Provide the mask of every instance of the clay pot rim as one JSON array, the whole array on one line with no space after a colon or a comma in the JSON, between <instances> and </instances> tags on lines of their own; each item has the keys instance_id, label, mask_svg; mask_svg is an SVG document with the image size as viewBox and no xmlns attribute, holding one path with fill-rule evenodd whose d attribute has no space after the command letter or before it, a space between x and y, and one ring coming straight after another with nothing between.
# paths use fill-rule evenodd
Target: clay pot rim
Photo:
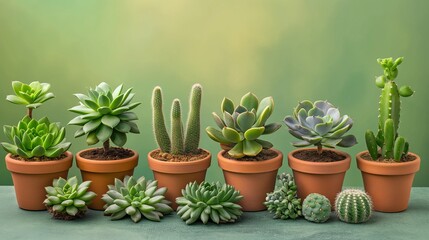
<instances>
[{"instance_id":1,"label":"clay pot rim","mask_svg":"<svg viewBox=\"0 0 429 240\"><path fill-rule=\"evenodd\" d=\"M223 150L219 151L217 155L219 167L226 171L240 173L262 173L267 172L274 171L278 169L282 166L283 158L283 153L279 150L272 148L269 149L274 151L278 154L276 157L262 161L242 161L225 158L223 155L227 150Z\"/></svg>"},{"instance_id":2,"label":"clay pot rim","mask_svg":"<svg viewBox=\"0 0 429 240\"><path fill-rule=\"evenodd\" d=\"M132 156L127 158L112 160L102 160L88 159L80 156L81 153L89 150L98 149L96 148L90 148L79 151L76 155L76 160L78 168L83 171L102 173L122 172L136 167L138 164L139 154L135 150L126 148L134 153Z\"/></svg>"},{"instance_id":3,"label":"clay pot rim","mask_svg":"<svg viewBox=\"0 0 429 240\"><path fill-rule=\"evenodd\" d=\"M12 158L10 152L5 156L5 160L8 171L17 173L30 174L44 174L64 171L68 169L72 166L73 155L69 150L63 153L67 156L62 159L55 160L49 161L25 161L17 160Z\"/></svg>"},{"instance_id":4,"label":"clay pot rim","mask_svg":"<svg viewBox=\"0 0 429 240\"><path fill-rule=\"evenodd\" d=\"M158 148L151 151L147 154L148 163L151 170L158 172L168 173L175 174L182 174L198 172L205 170L210 167L211 161L211 154L208 150L201 148L201 149L209 154L205 157L197 160L185 162L169 162L160 160L155 158L150 155L154 152L160 149Z\"/></svg>"},{"instance_id":5,"label":"clay pot rim","mask_svg":"<svg viewBox=\"0 0 429 240\"><path fill-rule=\"evenodd\" d=\"M130 161L132 159L139 156L139 155L135 150L126 148L124 148L133 152L133 154L131 157L120 159L111 160L101 159L88 159L81 156L81 153L92 150L97 149L99 148L89 148L80 151L77 153L76 154L76 159L82 162L89 162L92 164L100 163L113 162L117 163Z\"/></svg>"},{"instance_id":6,"label":"clay pot rim","mask_svg":"<svg viewBox=\"0 0 429 240\"><path fill-rule=\"evenodd\" d=\"M406 162L395 162L389 163L367 160L361 157L363 154L369 152L366 150L356 154L357 165L360 170L364 172L380 175L400 175L411 174L419 171L421 159L419 155L414 153L410 152L407 153L417 158L415 160Z\"/></svg>"},{"instance_id":7,"label":"clay pot rim","mask_svg":"<svg viewBox=\"0 0 429 240\"><path fill-rule=\"evenodd\" d=\"M333 174L345 172L349 169L351 161L351 156L347 153L343 151L336 149L330 149L332 148L326 149L341 155L345 156L346 158L342 160L333 162L312 162L299 159L293 156L294 153L301 151L311 150L315 150L315 148L298 148L288 153L288 163L292 170L306 173L315 174Z\"/></svg>"}]
</instances>

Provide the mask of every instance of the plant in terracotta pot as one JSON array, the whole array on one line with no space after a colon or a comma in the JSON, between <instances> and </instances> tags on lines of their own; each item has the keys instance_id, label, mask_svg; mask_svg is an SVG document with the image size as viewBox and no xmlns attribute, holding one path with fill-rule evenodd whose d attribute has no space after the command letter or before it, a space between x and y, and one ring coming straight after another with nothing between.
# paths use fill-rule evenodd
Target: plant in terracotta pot
<instances>
[{"instance_id":1,"label":"plant in terracotta pot","mask_svg":"<svg viewBox=\"0 0 429 240\"><path fill-rule=\"evenodd\" d=\"M220 143L222 150L218 154L218 164L223 170L224 176L226 183L235 187L245 197L238 203L242 206L244 211L260 211L266 209L264 203L266 194L274 190L277 172L282 164L283 156L281 152L272 148L273 146L270 142L260 139L261 136L273 133L279 129L281 125L277 123L266 123L273 111L274 107L274 102L272 97L266 97L260 101L253 93L247 93L242 97L239 105L235 106L233 102L228 98L224 98L221 105L222 117L213 112L213 116L216 123L220 130L213 127L207 127L206 131L209 137L213 140Z\"/></svg>"},{"instance_id":2,"label":"plant in terracotta pot","mask_svg":"<svg viewBox=\"0 0 429 240\"><path fill-rule=\"evenodd\" d=\"M398 74L398 65L402 64L403 59L402 57L395 60L391 58L381 59L377 60L384 70L384 74L376 79L376 86L382 89L379 104L378 131L376 136L372 131L368 130L365 135L366 142L368 150L357 154L357 164L362 173L365 189L372 198L375 211L390 212L397 212L407 210L413 180L415 173L419 170L420 164L420 157L413 153L409 152L409 144L403 137L398 134L399 120L401 105L400 97L409 97L414 93L409 86L398 87L395 81Z\"/></svg>"},{"instance_id":3,"label":"plant in terracotta pot","mask_svg":"<svg viewBox=\"0 0 429 240\"><path fill-rule=\"evenodd\" d=\"M352 135L344 135L351 129L353 122L349 116L345 115L341 116L339 110L329 102L325 101L318 101L312 102L307 100L299 103L294 110L293 116L287 116L284 121L292 135L301 141L293 142L294 147L304 147L313 145L317 148L306 148L294 150L288 154L288 162L293 172L298 189L298 195L301 199L305 199L310 193L318 193L327 197L331 203L334 203L336 195L341 191L345 173L349 169L351 160L349 154L338 150L332 149L337 146L344 147L350 147L356 144L356 138Z\"/></svg>"},{"instance_id":4,"label":"plant in terracotta pot","mask_svg":"<svg viewBox=\"0 0 429 240\"><path fill-rule=\"evenodd\" d=\"M53 93L49 92L50 85L46 83L33 82L28 85L17 81L11 82L15 95L8 95L7 100L15 104L25 105L27 109L27 115L15 126L4 126L4 132L9 142L2 142L1 144L8 153L5 158L7 169L11 172L16 194L17 201L20 208L28 210L45 210L46 208L43 202L45 195L44 187L50 185L54 178L66 178L70 167L72 166L72 154L66 150L70 148L71 143L65 141L65 128L61 127L59 123L52 123L45 117L38 120L32 118L34 109L41 106L44 102L54 97Z\"/></svg>"},{"instance_id":5,"label":"plant in terracotta pot","mask_svg":"<svg viewBox=\"0 0 429 240\"><path fill-rule=\"evenodd\" d=\"M123 85L120 85L113 90L107 83L102 82L94 89L88 90L88 95L80 94L74 94L79 100L79 105L69 109L69 111L81 114L69 122L69 124L81 126L73 136L78 137L86 135L86 142L89 146L102 142L103 148L93 148L80 151L76 155L77 166L81 171L83 181L93 181L89 189L98 195L89 206L91 209L102 210L104 204L100 197L108 190L108 185L113 184L115 178L123 179L127 175L133 175L133 172L138 163L138 153L134 150L123 148L127 140L127 133L139 133L138 127L134 121L138 119L135 113L130 111L141 104L139 102L135 103L131 103L134 96L131 88L123 92ZM112 147L111 142L117 146L119 147Z\"/></svg>"},{"instance_id":6,"label":"plant in terracotta pot","mask_svg":"<svg viewBox=\"0 0 429 240\"><path fill-rule=\"evenodd\" d=\"M162 108L162 92L160 87L154 87L152 98L153 120L153 127L155 138L159 148L148 153L148 162L160 187L167 187L166 199L172 202L173 209L178 208L175 199L181 195L181 190L190 182L196 182L200 183L205 180L206 170L210 166L211 158L211 154L206 150L199 148L200 130L200 115L202 88L200 84L195 84L192 88L190 98L190 105L186 128L183 127L181 116L181 105L178 99L174 99L171 110L171 138L168 133L165 124Z\"/></svg>"}]
</instances>

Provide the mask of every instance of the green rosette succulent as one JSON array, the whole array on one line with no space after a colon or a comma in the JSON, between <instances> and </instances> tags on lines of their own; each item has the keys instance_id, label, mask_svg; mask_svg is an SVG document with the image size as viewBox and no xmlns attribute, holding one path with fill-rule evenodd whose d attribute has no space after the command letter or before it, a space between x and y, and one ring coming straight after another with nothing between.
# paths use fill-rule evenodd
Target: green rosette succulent
<instances>
[{"instance_id":1,"label":"green rosette succulent","mask_svg":"<svg viewBox=\"0 0 429 240\"><path fill-rule=\"evenodd\" d=\"M119 179L115 179L115 184L108 186L108 192L102 196L102 200L106 202L104 213L111 216L111 220L118 220L128 215L129 215L134 222L139 222L143 217L153 221L160 221L160 218L167 214L171 213L173 210L170 206L170 202L166 200L164 195L168 189L164 187L158 188L156 180L146 180L144 176L136 180L132 177L126 176L123 182Z\"/></svg>"},{"instance_id":2,"label":"green rosette succulent","mask_svg":"<svg viewBox=\"0 0 429 240\"><path fill-rule=\"evenodd\" d=\"M59 123L51 123L46 116L39 120L32 119L28 116L25 116L18 124L17 126L4 126L4 133L11 143L3 142L1 144L5 150L13 155L18 155L26 159L30 159L34 157L43 157L54 158L58 157L69 149L71 143L65 141L65 128L61 127Z\"/></svg>"},{"instance_id":3,"label":"green rosette succulent","mask_svg":"<svg viewBox=\"0 0 429 240\"><path fill-rule=\"evenodd\" d=\"M213 140L220 143L222 148L228 151L229 155L235 158L241 158L245 156L256 156L264 149L268 149L273 147L272 143L259 139L261 136L273 133L279 129L281 125L277 123L266 124L266 122L273 112L274 106L274 102L272 97L266 97L260 101L253 93L247 93L241 98L240 105L235 107L234 103L228 98L224 98L221 105L221 109L222 115L220 116L215 113L212 114L216 123L220 130L213 127L207 127L206 131L209 137Z\"/></svg>"},{"instance_id":4,"label":"green rosette succulent","mask_svg":"<svg viewBox=\"0 0 429 240\"><path fill-rule=\"evenodd\" d=\"M313 102L306 100L299 103L297 107L294 109L293 116L285 116L284 123L288 126L290 134L301 140L293 143L294 147L303 147L313 145L317 146L319 154L322 152L322 146L330 148L335 148L336 146L345 147L351 147L357 143L356 139L354 135L345 135L352 127L353 123L352 119L346 115L341 116L339 111L337 108L327 101L317 101Z\"/></svg>"},{"instance_id":5,"label":"green rosette succulent","mask_svg":"<svg viewBox=\"0 0 429 240\"><path fill-rule=\"evenodd\" d=\"M12 87L15 95L8 95L5 100L15 104L25 105L29 109L34 109L41 106L44 102L55 97L53 93L48 92L50 88L50 84L46 83L41 83L37 81L27 84L17 81L12 81Z\"/></svg>"},{"instance_id":6,"label":"green rosette succulent","mask_svg":"<svg viewBox=\"0 0 429 240\"><path fill-rule=\"evenodd\" d=\"M80 114L69 122L70 125L77 125L81 127L75 133L74 137L79 137L87 134L86 141L88 145L93 145L102 141L105 152L109 149L110 140L117 146L121 147L127 142L127 133L139 133L138 126L133 121L139 119L135 113L130 111L140 105L140 102L135 103L131 103L134 96L131 88L122 93L123 87L124 86L120 85L112 91L112 88L106 83L102 82L94 89L88 90L88 95L80 94L74 94L80 101L79 105L69 109L69 111Z\"/></svg>"},{"instance_id":7,"label":"green rosette succulent","mask_svg":"<svg viewBox=\"0 0 429 240\"><path fill-rule=\"evenodd\" d=\"M66 180L62 178L54 179L52 186L45 187L46 192L47 194L44 203L54 218L58 219L71 220L77 218L83 217L87 209L87 205L97 196L94 192L88 191L91 181L86 181L80 184L78 182L76 176Z\"/></svg>"},{"instance_id":8,"label":"green rosette succulent","mask_svg":"<svg viewBox=\"0 0 429 240\"><path fill-rule=\"evenodd\" d=\"M204 182L198 184L197 182L189 183L186 186L182 191L183 196L176 199L176 203L178 204L177 214L189 225L200 219L205 224L211 219L215 224L234 222L242 215L241 206L237 202L241 200L243 197L233 186L219 183L219 182L214 183Z\"/></svg>"}]
</instances>

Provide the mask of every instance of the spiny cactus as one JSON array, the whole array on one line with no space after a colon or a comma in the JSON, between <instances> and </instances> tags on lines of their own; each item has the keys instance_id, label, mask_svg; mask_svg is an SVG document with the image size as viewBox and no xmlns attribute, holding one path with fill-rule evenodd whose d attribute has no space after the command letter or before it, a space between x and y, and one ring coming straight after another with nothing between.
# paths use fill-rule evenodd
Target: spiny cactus
<instances>
[{"instance_id":1,"label":"spiny cactus","mask_svg":"<svg viewBox=\"0 0 429 240\"><path fill-rule=\"evenodd\" d=\"M131 176L126 176L123 181L115 178L115 184L108 186L108 192L102 196L102 200L106 202L104 213L110 215L112 220L117 220L121 219L127 215L129 215L134 222L139 222L144 217L152 221L160 221L160 218L174 210L169 206L170 202L165 199L164 195L168 189L164 187L158 188L156 180L147 180L143 176L136 180Z\"/></svg>"},{"instance_id":2,"label":"spiny cactus","mask_svg":"<svg viewBox=\"0 0 429 240\"><path fill-rule=\"evenodd\" d=\"M176 202L179 206L176 213L188 224L192 224L199 219L205 224L211 219L215 224L233 222L237 221L242 213L241 206L236 203L243 198L238 191L234 189L234 187L226 184L222 184L218 182L215 183L203 182L199 184L197 182L189 183L186 186L182 191L183 196L176 199Z\"/></svg>"},{"instance_id":3,"label":"spiny cactus","mask_svg":"<svg viewBox=\"0 0 429 240\"><path fill-rule=\"evenodd\" d=\"M370 196L363 191L358 189L346 189L339 193L336 198L335 203L335 210L337 215L340 220L349 223L361 223L365 222L369 220L372 214L372 202Z\"/></svg>"},{"instance_id":4,"label":"spiny cactus","mask_svg":"<svg viewBox=\"0 0 429 240\"><path fill-rule=\"evenodd\" d=\"M83 217L87 209L87 206L96 195L94 192L88 191L91 181L86 181L80 184L78 182L76 176L75 176L67 180L61 178L53 180L53 186L44 187L47 193L44 203L54 218L59 219L71 220L77 218Z\"/></svg>"},{"instance_id":5,"label":"spiny cactus","mask_svg":"<svg viewBox=\"0 0 429 240\"><path fill-rule=\"evenodd\" d=\"M384 159L393 159L399 162L401 158L408 153L409 144L404 138L398 135L398 131L400 115L401 103L400 97L409 97L414 93L409 86L402 86L399 90L395 81L394 81L398 74L398 70L397 67L403 62L403 58L399 57L394 62L392 58L378 59L377 60L384 70L384 74L376 78L376 86L382 89L379 104L378 132L376 137L372 131L368 130L365 135L367 147L372 159L376 160L379 156L378 146L381 148L381 154Z\"/></svg>"},{"instance_id":6,"label":"spiny cactus","mask_svg":"<svg viewBox=\"0 0 429 240\"><path fill-rule=\"evenodd\" d=\"M306 100L299 103L297 107L294 110L293 116L286 116L284 122L288 127L291 134L302 141L292 143L295 147L303 147L311 145L316 145L320 155L322 152L322 146L331 148L335 148L337 145L343 147L351 147L357 143L354 135L343 135L352 128L353 123L352 119L346 115L341 116L339 111L337 108L327 101L317 101L313 102Z\"/></svg>"},{"instance_id":7,"label":"spiny cactus","mask_svg":"<svg viewBox=\"0 0 429 240\"><path fill-rule=\"evenodd\" d=\"M267 194L266 200L265 204L270 212L274 214L274 219L295 219L302 215L301 199L297 197L297 187L291 174L283 173L280 175L278 175L279 184L277 189L273 192Z\"/></svg>"},{"instance_id":8,"label":"spiny cactus","mask_svg":"<svg viewBox=\"0 0 429 240\"><path fill-rule=\"evenodd\" d=\"M246 93L241 99L240 104L236 108L233 102L229 98L224 98L221 105L222 118L213 112L212 114L217 125L221 130L218 130L212 127L207 127L206 131L209 137L213 140L220 143L222 148L228 151L229 155L235 158L241 158L245 156L256 156L264 149L272 148L273 146L270 142L259 139L257 139L263 135L274 133L282 126L277 123L266 124L266 122L273 112L274 106L274 102L272 97L266 97L260 101L253 93Z\"/></svg>"},{"instance_id":9,"label":"spiny cactus","mask_svg":"<svg viewBox=\"0 0 429 240\"><path fill-rule=\"evenodd\" d=\"M167 131L162 110L162 91L160 87L156 87L153 91L152 98L153 122L153 128L156 141L161 151L165 153L170 153L173 155L196 153L199 147L200 131L200 113L202 92L202 88L200 84L194 84L191 91L190 100L190 108L185 131L183 131L183 126L181 118L181 105L179 99L174 99L171 110L171 140Z\"/></svg>"},{"instance_id":10,"label":"spiny cactus","mask_svg":"<svg viewBox=\"0 0 429 240\"><path fill-rule=\"evenodd\" d=\"M304 216L306 220L313 222L320 223L326 222L330 217L331 209L331 205L329 199L322 195L317 193L312 193L307 196L303 202L302 211Z\"/></svg>"},{"instance_id":11,"label":"spiny cactus","mask_svg":"<svg viewBox=\"0 0 429 240\"><path fill-rule=\"evenodd\" d=\"M18 124L17 126L4 126L4 133L11 143L3 142L1 144L5 150L13 155L18 155L26 159L30 159L34 157L40 157L44 156L50 158L54 158L58 157L69 149L71 143L65 141L65 128L61 127L59 123L51 123L46 116L39 120L32 119L28 116L25 116Z\"/></svg>"}]
</instances>

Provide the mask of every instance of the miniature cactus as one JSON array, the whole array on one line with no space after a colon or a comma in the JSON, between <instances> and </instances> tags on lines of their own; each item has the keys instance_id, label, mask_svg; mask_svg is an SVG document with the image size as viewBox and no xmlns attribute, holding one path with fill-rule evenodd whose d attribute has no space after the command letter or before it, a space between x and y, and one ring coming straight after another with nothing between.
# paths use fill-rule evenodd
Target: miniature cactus
<instances>
[{"instance_id":1,"label":"miniature cactus","mask_svg":"<svg viewBox=\"0 0 429 240\"><path fill-rule=\"evenodd\" d=\"M397 67L403 62L403 58L399 57L394 62L392 58L378 59L377 60L384 70L384 74L376 78L376 86L382 89L379 104L378 132L376 137L372 131L368 130L365 135L367 147L372 159L377 160L379 157L379 153L378 146L381 150L381 156L385 159L393 159L399 162L401 158L408 153L409 144L404 138L398 135L398 131L401 105L400 97L409 97L414 93L409 86L402 86L399 90L395 81L394 81L398 74L398 70Z\"/></svg>"},{"instance_id":2,"label":"miniature cactus","mask_svg":"<svg viewBox=\"0 0 429 240\"><path fill-rule=\"evenodd\" d=\"M273 192L267 194L266 200L267 201L263 203L267 206L268 211L274 214L274 219L295 219L302 216L302 212L301 199L297 197L297 187L291 174L282 173L281 175L278 175L279 184L277 189Z\"/></svg>"},{"instance_id":3,"label":"miniature cactus","mask_svg":"<svg viewBox=\"0 0 429 240\"><path fill-rule=\"evenodd\" d=\"M340 220L349 223L361 223L365 222L369 220L372 214L372 202L370 196L363 191L358 189L346 189L339 193L336 198L335 203L335 210L337 215Z\"/></svg>"},{"instance_id":4,"label":"miniature cactus","mask_svg":"<svg viewBox=\"0 0 429 240\"><path fill-rule=\"evenodd\" d=\"M165 187L159 188L157 186L158 181L146 180L144 176L136 180L132 177L126 176L123 181L115 178L115 184L108 186L109 191L103 195L102 200L106 202L104 214L111 216L112 221L121 219L127 215L129 215L134 222L139 222L144 217L152 221L160 221L160 218L174 210L169 206L170 202L165 199L164 195L167 190Z\"/></svg>"},{"instance_id":5,"label":"miniature cactus","mask_svg":"<svg viewBox=\"0 0 429 240\"><path fill-rule=\"evenodd\" d=\"M296 147L303 147L311 145L317 146L318 153L321 154L323 150L322 146L331 148L335 148L337 145L343 147L351 147L357 143L354 135L343 135L352 128L353 122L349 116L345 115L341 116L339 110L329 102L325 101L316 101L313 103L307 100L306 100L299 103L297 107L294 110L293 116L286 116L284 122L288 127L291 134L302 141L292 143Z\"/></svg>"},{"instance_id":6,"label":"miniature cactus","mask_svg":"<svg viewBox=\"0 0 429 240\"><path fill-rule=\"evenodd\" d=\"M75 176L67 180L61 178L53 180L53 186L44 187L47 193L44 203L49 211L55 219L70 220L83 217L87 209L87 206L96 195L95 192L87 191L91 183L91 181L82 182L79 186L76 176Z\"/></svg>"},{"instance_id":7,"label":"miniature cactus","mask_svg":"<svg viewBox=\"0 0 429 240\"><path fill-rule=\"evenodd\" d=\"M190 100L190 108L185 131L183 131L181 108L180 100L176 99L173 102L171 110L171 140L166 128L162 108L162 92L160 87L156 87L153 91L152 98L153 122L153 128L156 141L162 153L169 153L173 155L196 153L199 148L200 130L200 113L202 92L202 88L200 84L194 84L191 91Z\"/></svg>"},{"instance_id":8,"label":"miniature cactus","mask_svg":"<svg viewBox=\"0 0 429 240\"><path fill-rule=\"evenodd\" d=\"M176 213L188 224L191 224L200 219L205 225L210 219L217 224L237 221L242 213L241 206L236 203L243 198L238 191L234 189L234 187L226 184L222 184L218 182L214 183L203 182L199 184L197 182L189 183L186 186L182 191L183 196L176 199L176 202L179 206Z\"/></svg>"},{"instance_id":9,"label":"miniature cactus","mask_svg":"<svg viewBox=\"0 0 429 240\"><path fill-rule=\"evenodd\" d=\"M329 199L322 195L317 193L312 193L307 196L303 202L302 210L303 216L304 216L306 220L313 222L320 223L326 222L330 217L331 209L331 205Z\"/></svg>"},{"instance_id":10,"label":"miniature cactus","mask_svg":"<svg viewBox=\"0 0 429 240\"><path fill-rule=\"evenodd\" d=\"M260 101L253 93L247 93L241 98L240 105L235 107L233 102L229 98L224 98L221 105L222 118L214 112L212 113L217 126L222 130L218 130L213 127L207 127L206 131L209 137L213 140L220 143L222 148L228 151L228 154L235 158L241 158L245 156L256 156L264 149L271 149L273 146L270 142L259 139L257 139L263 135L274 133L282 126L277 123L266 124L266 122L273 112L274 106L273 97L266 97Z\"/></svg>"}]
</instances>

